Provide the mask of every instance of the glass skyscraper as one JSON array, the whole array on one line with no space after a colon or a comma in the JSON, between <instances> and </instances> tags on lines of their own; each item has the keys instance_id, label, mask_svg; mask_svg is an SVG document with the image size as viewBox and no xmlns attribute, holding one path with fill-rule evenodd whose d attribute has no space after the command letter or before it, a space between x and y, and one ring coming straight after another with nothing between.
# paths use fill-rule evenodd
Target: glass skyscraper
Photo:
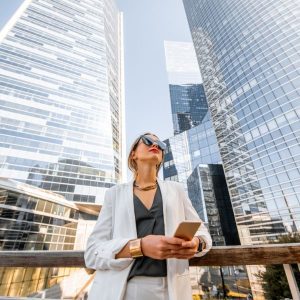
<instances>
[{"instance_id":1,"label":"glass skyscraper","mask_svg":"<svg viewBox=\"0 0 300 300\"><path fill-rule=\"evenodd\" d=\"M125 146L124 141L124 110L122 56L122 16L119 12L114 1L108 0L76 0L62 1L26 0L3 29L0 35L0 60L1 64L0 87L0 175L62 194L68 200L101 203L105 189L121 181L124 175L123 167Z\"/></svg>"},{"instance_id":2,"label":"glass skyscraper","mask_svg":"<svg viewBox=\"0 0 300 300\"><path fill-rule=\"evenodd\" d=\"M291 0L281 1L232 0L228 1L206 0L183 0L202 76L206 95L216 133L240 238L242 244L256 244L276 240L281 233L300 231L300 58L300 2Z\"/></svg>"},{"instance_id":3,"label":"glass skyscraper","mask_svg":"<svg viewBox=\"0 0 300 300\"><path fill-rule=\"evenodd\" d=\"M293 1L228 1L184 0L185 7L200 67L209 106L231 195L232 203L242 243L259 243L277 239L278 233L268 226L264 226L264 219L269 218L269 223L283 223L287 232L300 230L300 118L300 22L299 24L300 3Z\"/></svg>"},{"instance_id":4,"label":"glass skyscraper","mask_svg":"<svg viewBox=\"0 0 300 300\"><path fill-rule=\"evenodd\" d=\"M165 41L165 47L166 65L168 74L173 124L174 128L174 134L177 134L196 126L200 124L205 117L208 111L208 107L204 91L197 61L194 48L192 43L184 42Z\"/></svg>"}]
</instances>

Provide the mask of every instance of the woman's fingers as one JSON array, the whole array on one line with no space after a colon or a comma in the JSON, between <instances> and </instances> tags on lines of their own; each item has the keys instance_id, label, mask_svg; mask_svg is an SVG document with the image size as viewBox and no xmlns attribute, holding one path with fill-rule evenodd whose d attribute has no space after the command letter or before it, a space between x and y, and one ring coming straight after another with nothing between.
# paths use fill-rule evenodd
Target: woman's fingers
<instances>
[{"instance_id":1,"label":"woman's fingers","mask_svg":"<svg viewBox=\"0 0 300 300\"><path fill-rule=\"evenodd\" d=\"M182 247L191 248L198 248L199 243L199 239L196 237L195 237L190 241L185 241L182 243Z\"/></svg>"},{"instance_id":2,"label":"woman's fingers","mask_svg":"<svg viewBox=\"0 0 300 300\"><path fill-rule=\"evenodd\" d=\"M191 241L185 241L182 239L174 237L161 236L157 235L148 235L142 239L142 250L144 255L155 259L178 258L183 259L187 259L193 257L198 247L197 243L194 239Z\"/></svg>"},{"instance_id":3,"label":"woman's fingers","mask_svg":"<svg viewBox=\"0 0 300 300\"><path fill-rule=\"evenodd\" d=\"M192 241L186 241L182 243L182 247L187 248L192 248L196 246L196 244Z\"/></svg>"},{"instance_id":4,"label":"woman's fingers","mask_svg":"<svg viewBox=\"0 0 300 300\"><path fill-rule=\"evenodd\" d=\"M182 244L183 240L178 238L155 235L149 235L143 238L142 239L142 250L145 256L147 256L156 259L163 259L172 257L171 254L171 250L178 250L182 248Z\"/></svg>"},{"instance_id":5,"label":"woman's fingers","mask_svg":"<svg viewBox=\"0 0 300 300\"><path fill-rule=\"evenodd\" d=\"M176 245L180 245L181 246L184 241L185 240L175 237L171 237L165 236L163 240L165 242L168 244Z\"/></svg>"}]
</instances>

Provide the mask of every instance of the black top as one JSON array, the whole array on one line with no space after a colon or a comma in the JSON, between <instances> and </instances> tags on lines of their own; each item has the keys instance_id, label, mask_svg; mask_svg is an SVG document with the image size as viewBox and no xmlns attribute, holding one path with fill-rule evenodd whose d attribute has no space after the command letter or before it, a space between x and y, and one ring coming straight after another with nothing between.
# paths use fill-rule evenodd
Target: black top
<instances>
[{"instance_id":1,"label":"black top","mask_svg":"<svg viewBox=\"0 0 300 300\"><path fill-rule=\"evenodd\" d=\"M135 195L133 196L135 216L136 218L137 238L141 238L151 234L156 235L164 235L165 233L163 213L162 194L158 185L154 198L152 206L149 210L145 207L141 200ZM166 260L158 260L144 256L142 257L136 258L134 262L128 277L128 280L135 276L142 276L163 277L167 276L167 269Z\"/></svg>"}]
</instances>

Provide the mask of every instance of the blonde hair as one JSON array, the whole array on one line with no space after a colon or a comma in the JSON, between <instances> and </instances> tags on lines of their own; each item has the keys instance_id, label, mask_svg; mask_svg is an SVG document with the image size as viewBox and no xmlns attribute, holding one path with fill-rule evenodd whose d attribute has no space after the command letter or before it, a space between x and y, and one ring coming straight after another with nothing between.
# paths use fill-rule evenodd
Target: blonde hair
<instances>
[{"instance_id":1,"label":"blonde hair","mask_svg":"<svg viewBox=\"0 0 300 300\"><path fill-rule=\"evenodd\" d=\"M155 134L148 132L146 132L138 137L133 143L130 149L128 157L128 168L133 172L134 176L135 179L137 175L137 164L133 158L130 156L132 156L132 152L135 151L140 141L142 136L147 135L153 135L157 137ZM157 166L156 176L158 173L162 165L164 158L164 151L162 151L162 159L161 161Z\"/></svg>"}]
</instances>

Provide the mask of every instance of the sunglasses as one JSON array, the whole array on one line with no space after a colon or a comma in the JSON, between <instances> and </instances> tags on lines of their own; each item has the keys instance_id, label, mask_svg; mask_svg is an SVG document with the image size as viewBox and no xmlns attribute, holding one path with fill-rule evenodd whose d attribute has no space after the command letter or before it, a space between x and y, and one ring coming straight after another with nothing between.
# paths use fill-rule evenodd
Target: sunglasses
<instances>
[{"instance_id":1,"label":"sunglasses","mask_svg":"<svg viewBox=\"0 0 300 300\"><path fill-rule=\"evenodd\" d=\"M161 149L163 152L166 148L166 144L162 142L159 140L153 140L151 137L147 136L142 136L141 139L144 144L148 146L153 146L151 145L156 144L160 150Z\"/></svg>"}]
</instances>

